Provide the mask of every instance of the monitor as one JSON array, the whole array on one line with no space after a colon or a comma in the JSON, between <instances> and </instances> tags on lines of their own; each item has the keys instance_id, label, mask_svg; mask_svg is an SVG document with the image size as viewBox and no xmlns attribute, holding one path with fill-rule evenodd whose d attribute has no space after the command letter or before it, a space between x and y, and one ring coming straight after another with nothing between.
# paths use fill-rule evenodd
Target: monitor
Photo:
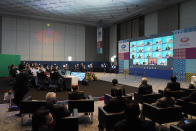
<instances>
[{"instance_id":1,"label":"monitor","mask_svg":"<svg viewBox=\"0 0 196 131\"><path fill-rule=\"evenodd\" d=\"M84 72L71 72L71 76L77 76L78 77L78 81L80 81L84 80L86 73Z\"/></svg>"}]
</instances>

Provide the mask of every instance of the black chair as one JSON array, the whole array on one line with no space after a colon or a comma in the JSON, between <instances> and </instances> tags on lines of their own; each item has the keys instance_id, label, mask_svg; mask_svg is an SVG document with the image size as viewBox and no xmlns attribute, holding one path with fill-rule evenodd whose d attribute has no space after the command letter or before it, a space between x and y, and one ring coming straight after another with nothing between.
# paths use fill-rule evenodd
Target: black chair
<instances>
[{"instance_id":1,"label":"black chair","mask_svg":"<svg viewBox=\"0 0 196 131\"><path fill-rule=\"evenodd\" d=\"M177 104L181 106L182 108L182 112L188 115L188 114L192 116L196 116L196 103L194 102L186 102L181 99L177 99Z\"/></svg>"},{"instance_id":2,"label":"black chair","mask_svg":"<svg viewBox=\"0 0 196 131\"><path fill-rule=\"evenodd\" d=\"M55 130L58 131L78 131L79 129L78 114L78 110L76 110L78 109L74 110L73 115L68 117L64 117L56 121L56 123Z\"/></svg>"},{"instance_id":3,"label":"black chair","mask_svg":"<svg viewBox=\"0 0 196 131\"><path fill-rule=\"evenodd\" d=\"M119 121L125 118L124 112L114 113L107 113L104 109L103 107L98 107L98 119L99 123L98 127L100 131L106 129L106 131L110 131L114 129L114 125Z\"/></svg>"},{"instance_id":4,"label":"black chair","mask_svg":"<svg viewBox=\"0 0 196 131\"><path fill-rule=\"evenodd\" d=\"M114 97L109 94L104 94L104 104L108 104L110 99L116 98ZM132 96L129 94L127 94L124 96L121 97L124 98L127 103L131 103L132 101Z\"/></svg>"},{"instance_id":5,"label":"black chair","mask_svg":"<svg viewBox=\"0 0 196 131\"><path fill-rule=\"evenodd\" d=\"M72 85L72 78L64 78L64 82L65 88L66 90L71 91Z\"/></svg>"},{"instance_id":6,"label":"black chair","mask_svg":"<svg viewBox=\"0 0 196 131\"><path fill-rule=\"evenodd\" d=\"M23 118L25 114L30 114L28 115L32 114L38 109L43 106L46 106L47 104L47 102L45 101L39 101L41 100L37 101L29 101L23 100L21 103L20 107L21 119L21 125L23 125Z\"/></svg>"},{"instance_id":7,"label":"black chair","mask_svg":"<svg viewBox=\"0 0 196 131\"><path fill-rule=\"evenodd\" d=\"M73 112L75 108L78 109L78 113L87 113L91 116L90 117L91 122L93 122L93 118L94 106L94 99L90 96L88 96L88 99L72 100L68 100L68 108L70 112Z\"/></svg>"},{"instance_id":8,"label":"black chair","mask_svg":"<svg viewBox=\"0 0 196 131\"><path fill-rule=\"evenodd\" d=\"M184 131L184 130L177 126L173 125L170 126L170 131Z\"/></svg>"},{"instance_id":9,"label":"black chair","mask_svg":"<svg viewBox=\"0 0 196 131\"><path fill-rule=\"evenodd\" d=\"M178 106L179 105L174 105L174 107L162 108L157 107L147 103L143 103L143 107L142 114L146 117L150 119L154 122L156 122L160 124L161 124L177 121L181 119L182 119L182 107Z\"/></svg>"},{"instance_id":10,"label":"black chair","mask_svg":"<svg viewBox=\"0 0 196 131\"><path fill-rule=\"evenodd\" d=\"M156 94L158 93L153 93L144 95L138 94L136 91L134 94L134 101L138 103L152 103L156 101L158 99L162 97L162 95L160 93Z\"/></svg>"},{"instance_id":11,"label":"black chair","mask_svg":"<svg viewBox=\"0 0 196 131\"><path fill-rule=\"evenodd\" d=\"M178 98L184 97L188 95L185 91L181 89L182 90L172 91L168 91L170 92L170 96L175 98L176 99L180 99ZM159 93L163 95L164 90L163 92L163 90L158 90Z\"/></svg>"}]
</instances>

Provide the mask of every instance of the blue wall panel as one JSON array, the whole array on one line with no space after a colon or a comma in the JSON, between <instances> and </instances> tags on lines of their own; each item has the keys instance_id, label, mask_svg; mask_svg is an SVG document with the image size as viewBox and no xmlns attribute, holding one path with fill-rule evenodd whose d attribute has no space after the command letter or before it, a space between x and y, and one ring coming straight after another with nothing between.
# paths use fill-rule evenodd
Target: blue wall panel
<instances>
[{"instance_id":1,"label":"blue wall panel","mask_svg":"<svg viewBox=\"0 0 196 131\"><path fill-rule=\"evenodd\" d=\"M158 78L165 79L171 79L169 78L173 75L173 71L171 70L166 70L152 69L135 68L130 68L130 74L143 76L148 77Z\"/></svg>"}]
</instances>

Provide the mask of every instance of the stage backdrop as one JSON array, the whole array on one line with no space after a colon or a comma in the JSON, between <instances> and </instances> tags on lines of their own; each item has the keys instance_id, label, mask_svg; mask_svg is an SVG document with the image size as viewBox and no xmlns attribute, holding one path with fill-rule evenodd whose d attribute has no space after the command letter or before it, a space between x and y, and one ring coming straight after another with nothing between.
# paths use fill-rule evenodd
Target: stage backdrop
<instances>
[{"instance_id":1,"label":"stage backdrop","mask_svg":"<svg viewBox=\"0 0 196 131\"><path fill-rule=\"evenodd\" d=\"M173 64L174 71L173 73L177 76L178 80L189 82L190 82L191 78L191 76L196 75L196 67L195 69L196 61L196 26L194 27L189 28L173 31L174 35L174 66Z\"/></svg>"}]
</instances>

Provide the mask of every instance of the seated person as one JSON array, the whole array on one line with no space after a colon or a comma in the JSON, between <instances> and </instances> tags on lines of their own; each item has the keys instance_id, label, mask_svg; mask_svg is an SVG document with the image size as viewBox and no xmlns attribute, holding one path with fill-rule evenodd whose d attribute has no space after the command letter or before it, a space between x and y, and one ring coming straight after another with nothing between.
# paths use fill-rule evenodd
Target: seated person
<instances>
[{"instance_id":1,"label":"seated person","mask_svg":"<svg viewBox=\"0 0 196 131\"><path fill-rule=\"evenodd\" d=\"M109 103L103 107L104 109L105 110L110 113L116 112L120 112L124 111L124 109L126 102L124 98L122 98L122 90L119 88L114 89L117 91L115 91L116 93L116 97L109 100Z\"/></svg>"},{"instance_id":2,"label":"seated person","mask_svg":"<svg viewBox=\"0 0 196 131\"><path fill-rule=\"evenodd\" d=\"M170 89L169 88L165 88L163 95L165 95L163 97L159 99L154 103L152 105L162 108L173 107L175 104L175 99L172 97L170 97L171 93L170 94Z\"/></svg>"},{"instance_id":3,"label":"seated person","mask_svg":"<svg viewBox=\"0 0 196 131\"><path fill-rule=\"evenodd\" d=\"M171 82L167 83L166 89L167 88L168 88L172 91L175 91L180 90L180 83L178 82L176 82L176 78L177 80L176 76L171 76Z\"/></svg>"},{"instance_id":4,"label":"seated person","mask_svg":"<svg viewBox=\"0 0 196 131\"><path fill-rule=\"evenodd\" d=\"M41 109L37 110L34 114L33 112L32 121L32 131L54 131L55 127L55 120L54 122L52 114L49 111L49 110L44 109Z\"/></svg>"},{"instance_id":5,"label":"seated person","mask_svg":"<svg viewBox=\"0 0 196 131\"><path fill-rule=\"evenodd\" d=\"M196 102L196 91L193 92L189 95L185 97L180 98L185 102Z\"/></svg>"},{"instance_id":6,"label":"seated person","mask_svg":"<svg viewBox=\"0 0 196 131\"><path fill-rule=\"evenodd\" d=\"M152 85L148 84L147 82L147 78L145 77L143 77L141 83L141 84L138 89L138 94L144 95L147 94L151 94L153 92L152 89Z\"/></svg>"},{"instance_id":7,"label":"seated person","mask_svg":"<svg viewBox=\"0 0 196 131\"><path fill-rule=\"evenodd\" d=\"M184 120L185 119L181 120L182 121L178 122L177 126L181 128L185 131L195 131L196 129L196 119L186 119Z\"/></svg>"},{"instance_id":8,"label":"seated person","mask_svg":"<svg viewBox=\"0 0 196 131\"><path fill-rule=\"evenodd\" d=\"M191 82L189 86L189 89L196 89L196 76L192 76L191 78Z\"/></svg>"},{"instance_id":9,"label":"seated person","mask_svg":"<svg viewBox=\"0 0 196 131\"><path fill-rule=\"evenodd\" d=\"M112 81L113 87L111 89L111 96L115 97L116 95L116 91L115 93L116 90L114 89L119 88L121 88L121 90L123 95L125 95L125 89L123 87L122 89L121 86L118 85L118 80L117 79L113 79Z\"/></svg>"},{"instance_id":10,"label":"seated person","mask_svg":"<svg viewBox=\"0 0 196 131\"><path fill-rule=\"evenodd\" d=\"M76 100L85 99L86 98L83 91L79 91L79 88L77 84L76 86L72 86L72 90L74 90L70 93L68 93L68 99L71 100Z\"/></svg>"},{"instance_id":11,"label":"seated person","mask_svg":"<svg viewBox=\"0 0 196 131\"><path fill-rule=\"evenodd\" d=\"M60 119L60 118L70 116L70 112L68 110L66 106L58 104L56 104L56 93L52 92L48 92L46 95L47 107L49 109L53 116L55 120Z\"/></svg>"},{"instance_id":12,"label":"seated person","mask_svg":"<svg viewBox=\"0 0 196 131\"><path fill-rule=\"evenodd\" d=\"M125 108L125 114L126 118L125 119L120 121L115 124L114 131L155 131L155 124L153 122L146 120L140 119L139 116L140 114L139 105L134 103L130 103L132 104L127 104Z\"/></svg>"}]
</instances>

